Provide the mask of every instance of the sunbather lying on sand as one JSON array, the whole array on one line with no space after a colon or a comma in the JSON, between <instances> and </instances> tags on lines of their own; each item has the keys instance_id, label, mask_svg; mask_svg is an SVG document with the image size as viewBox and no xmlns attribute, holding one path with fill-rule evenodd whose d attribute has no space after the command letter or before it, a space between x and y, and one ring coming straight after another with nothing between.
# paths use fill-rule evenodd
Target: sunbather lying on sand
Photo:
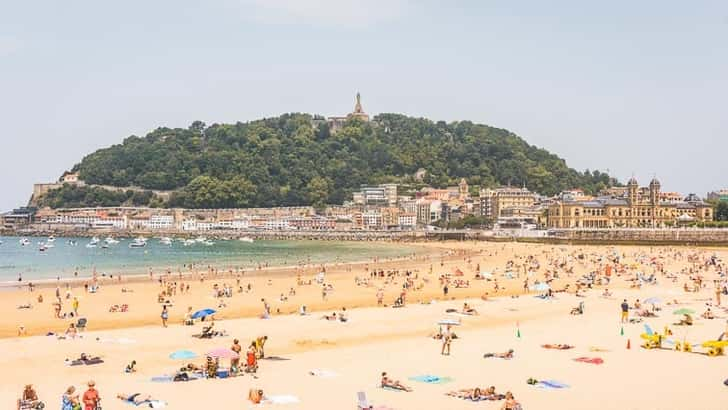
<instances>
[{"instance_id":1,"label":"sunbather lying on sand","mask_svg":"<svg viewBox=\"0 0 728 410\"><path fill-rule=\"evenodd\" d=\"M487 388L482 388L477 387L472 389L462 389L455 391L448 392L446 395L463 399L471 400L475 401L486 400L501 400L506 396L496 393L495 386L491 386Z\"/></svg>"},{"instance_id":2,"label":"sunbather lying on sand","mask_svg":"<svg viewBox=\"0 0 728 410\"><path fill-rule=\"evenodd\" d=\"M476 315L479 313L474 308L470 307L468 303L464 303L462 311L463 314L470 315Z\"/></svg>"},{"instance_id":3,"label":"sunbather lying on sand","mask_svg":"<svg viewBox=\"0 0 728 410\"><path fill-rule=\"evenodd\" d=\"M709 307L706 311L701 314L701 318L702 317L706 319L715 319L715 317L713 313Z\"/></svg>"},{"instance_id":4,"label":"sunbather lying on sand","mask_svg":"<svg viewBox=\"0 0 728 410\"><path fill-rule=\"evenodd\" d=\"M509 349L508 351L501 353L488 353L484 354L484 358L492 358L490 357L500 358L508 360L512 359L514 356L514 351L513 349Z\"/></svg>"},{"instance_id":5,"label":"sunbather lying on sand","mask_svg":"<svg viewBox=\"0 0 728 410\"><path fill-rule=\"evenodd\" d=\"M121 393L117 394L117 398L123 401L128 402L137 406L146 403L153 401L150 395L143 395L139 393L130 394Z\"/></svg>"},{"instance_id":6,"label":"sunbather lying on sand","mask_svg":"<svg viewBox=\"0 0 728 410\"><path fill-rule=\"evenodd\" d=\"M572 349L574 346L566 344L545 344L540 347L547 349L564 350Z\"/></svg>"},{"instance_id":7,"label":"sunbather lying on sand","mask_svg":"<svg viewBox=\"0 0 728 410\"><path fill-rule=\"evenodd\" d=\"M412 389L402 384L397 380L393 380L388 377L386 372L382 372L380 384L381 388L390 388L410 392L412 391Z\"/></svg>"},{"instance_id":8,"label":"sunbather lying on sand","mask_svg":"<svg viewBox=\"0 0 728 410\"><path fill-rule=\"evenodd\" d=\"M681 325L690 326L694 325L693 324L693 320L690 314L685 314L683 318L683 319L680 320L680 322L674 324L679 326Z\"/></svg>"}]
</instances>

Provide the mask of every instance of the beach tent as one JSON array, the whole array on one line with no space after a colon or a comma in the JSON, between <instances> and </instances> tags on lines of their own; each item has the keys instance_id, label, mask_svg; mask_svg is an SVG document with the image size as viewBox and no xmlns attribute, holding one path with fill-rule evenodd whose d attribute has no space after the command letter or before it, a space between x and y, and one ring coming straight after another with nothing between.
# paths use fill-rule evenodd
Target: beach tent
<instances>
[{"instance_id":1,"label":"beach tent","mask_svg":"<svg viewBox=\"0 0 728 410\"><path fill-rule=\"evenodd\" d=\"M454 272L454 275L457 276L464 276L464 273L458 268L456 268Z\"/></svg>"}]
</instances>

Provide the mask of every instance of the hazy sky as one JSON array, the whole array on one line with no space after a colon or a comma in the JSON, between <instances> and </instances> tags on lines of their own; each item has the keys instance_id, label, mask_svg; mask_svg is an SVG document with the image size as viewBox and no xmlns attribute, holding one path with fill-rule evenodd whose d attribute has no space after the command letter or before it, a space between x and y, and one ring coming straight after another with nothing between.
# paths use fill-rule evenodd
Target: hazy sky
<instances>
[{"instance_id":1,"label":"hazy sky","mask_svg":"<svg viewBox=\"0 0 728 410\"><path fill-rule=\"evenodd\" d=\"M623 182L634 173L644 185L656 173L666 190L700 193L728 186L728 1L542 1L271 0L169 1L13 1L0 5L0 117L5 128L0 132L0 210L26 203L34 182L51 181L95 149L121 142L129 134L141 135L158 126L183 127L198 119L209 123L243 121L295 111L331 115L351 112L355 92L361 90L364 108L370 113L396 112L448 121L466 119L512 130L530 142L564 157L572 168L608 170Z\"/></svg>"}]
</instances>

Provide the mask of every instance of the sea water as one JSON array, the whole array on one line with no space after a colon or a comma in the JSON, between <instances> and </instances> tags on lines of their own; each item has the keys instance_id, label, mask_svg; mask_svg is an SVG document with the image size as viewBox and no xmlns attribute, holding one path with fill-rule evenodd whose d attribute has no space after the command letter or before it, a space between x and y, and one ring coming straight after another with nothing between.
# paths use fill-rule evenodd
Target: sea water
<instances>
[{"instance_id":1,"label":"sea water","mask_svg":"<svg viewBox=\"0 0 728 410\"><path fill-rule=\"evenodd\" d=\"M119 244L109 244L107 248L102 248L103 239L94 247L87 247L91 238L57 237L52 246L41 252L41 244L50 243L46 237L28 237L29 245L22 246L20 237L0 237L0 282L6 282L35 280L91 276L94 270L99 274L147 274L152 267L157 272L168 269L175 273L179 271L186 272L191 263L198 268L205 268L210 265L220 269L253 269L259 266L294 266L302 264L314 265L324 263L364 261L377 257L381 259L406 256L416 252L414 247L374 242L294 241L264 240L251 243L237 240L212 240L210 246L200 242L187 246L175 239L171 245L165 245L158 239L148 239L146 247L140 248L129 248L132 239L119 239Z\"/></svg>"}]
</instances>

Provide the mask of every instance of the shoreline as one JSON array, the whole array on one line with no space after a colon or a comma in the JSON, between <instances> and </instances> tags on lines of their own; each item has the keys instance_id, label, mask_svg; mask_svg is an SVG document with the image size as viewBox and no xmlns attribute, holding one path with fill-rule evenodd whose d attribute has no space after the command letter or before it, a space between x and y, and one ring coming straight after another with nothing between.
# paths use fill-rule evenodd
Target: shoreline
<instances>
[{"instance_id":1,"label":"shoreline","mask_svg":"<svg viewBox=\"0 0 728 410\"><path fill-rule=\"evenodd\" d=\"M232 278L241 275L248 277L256 277L268 274L285 274L289 271L295 271L313 269L318 269L322 267L351 267L374 263L372 259L381 260L377 255L367 259L335 262L331 263L309 263L302 265L267 265L256 268L238 269L232 272L228 270L214 276L221 279ZM95 279L92 275L80 275L76 277L47 278L16 281L0 281L0 292L11 290L20 290L27 289L30 283L37 289L45 289L68 283L78 285ZM115 270L109 274L103 273L96 276L101 285L108 284L116 285L150 282L149 273L130 273L139 270L120 268L124 270ZM197 271L193 272L187 271L183 272L159 273L167 270L170 266L156 265L151 265L144 268L155 271L156 280L161 276L181 280L191 280L198 279L200 274L199 269L220 268L229 268L233 263L228 264L222 263L209 262L191 264ZM429 249L422 243L410 243L405 246L417 248L421 251L425 251L425 255L410 253L401 256L384 258L378 263L387 262L395 263L408 260L414 255L419 256L426 256L439 255L436 249ZM121 277L121 281L116 280Z\"/></svg>"}]
</instances>

